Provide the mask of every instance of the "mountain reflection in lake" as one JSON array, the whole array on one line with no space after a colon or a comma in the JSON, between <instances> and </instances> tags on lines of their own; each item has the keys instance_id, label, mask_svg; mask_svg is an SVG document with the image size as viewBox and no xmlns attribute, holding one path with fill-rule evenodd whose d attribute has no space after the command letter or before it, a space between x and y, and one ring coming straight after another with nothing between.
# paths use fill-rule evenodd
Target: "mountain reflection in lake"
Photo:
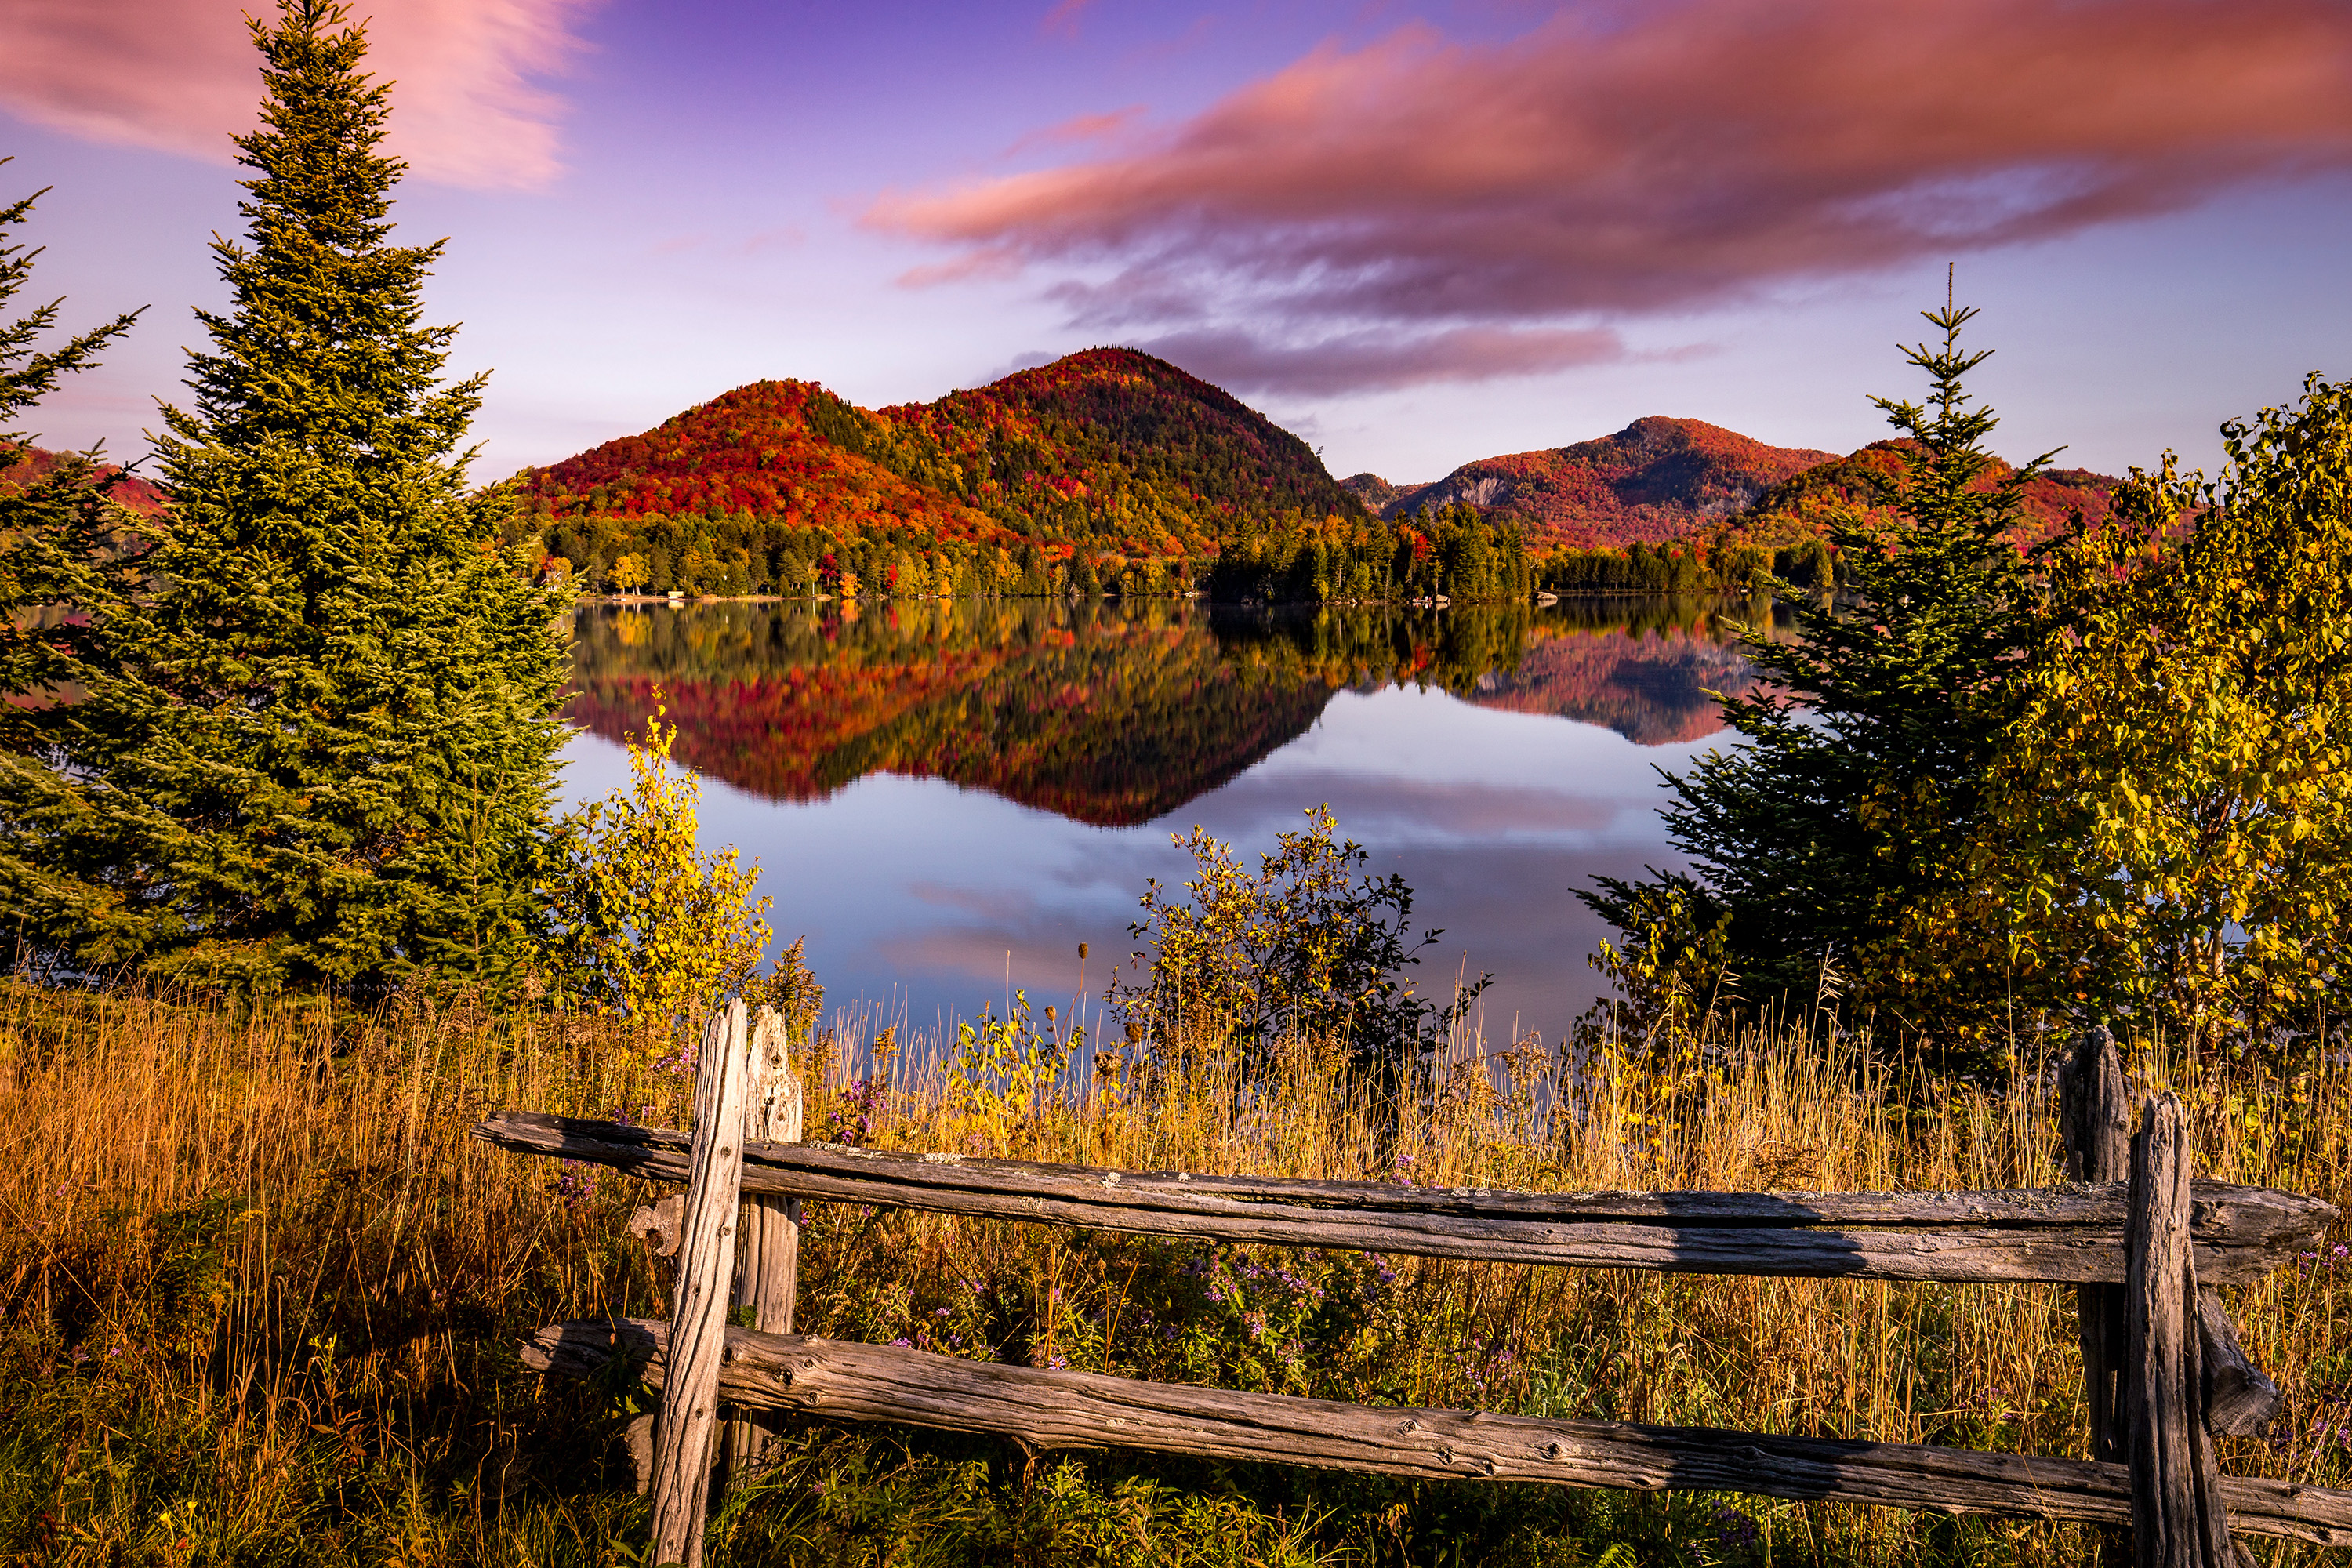
<instances>
[{"instance_id":1,"label":"mountain reflection in lake","mask_svg":"<svg viewBox=\"0 0 2352 1568\"><path fill-rule=\"evenodd\" d=\"M586 608L578 616L569 799L591 798L625 781L622 735L641 729L657 687L680 731L674 754L705 778L703 837L760 858L780 934L809 936L809 959L835 1004L863 998L922 1030L1002 1001L1007 984L1066 1005L1080 984L1076 944L1091 944L1085 986L1098 994L1147 877L1179 885L1192 869L1168 838L1195 823L1254 853L1327 800L1379 872L1402 871L1418 892L1417 922L1445 929L1422 964L1423 992L1489 969L1488 1033L1536 1027L1553 1037L1597 990L1584 957L1602 932L1569 889L1665 858L1654 764L1679 768L1720 727L1710 691L1744 692L1751 680L1736 644L1698 603L1646 600L1412 611L1384 606L1265 615L1180 602L952 601Z\"/></svg>"}]
</instances>

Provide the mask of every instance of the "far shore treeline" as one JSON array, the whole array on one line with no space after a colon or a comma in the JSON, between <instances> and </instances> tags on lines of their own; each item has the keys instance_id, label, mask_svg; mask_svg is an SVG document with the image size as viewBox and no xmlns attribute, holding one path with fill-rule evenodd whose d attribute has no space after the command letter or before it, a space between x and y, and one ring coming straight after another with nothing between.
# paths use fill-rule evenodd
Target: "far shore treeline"
<instances>
[{"instance_id":1,"label":"far shore treeline","mask_svg":"<svg viewBox=\"0 0 2352 1568\"><path fill-rule=\"evenodd\" d=\"M1198 594L1223 602L1339 603L1425 599L1500 600L1552 594L1756 593L1773 580L1827 589L1835 578L1825 519L1832 509L1867 503L1868 464L1840 458L1766 487L1744 468L1727 487L1696 429L1767 455L1776 451L1692 421L1641 421L1667 430L1670 452L1610 453L1582 477L1598 526L1563 529L1557 518L1455 499L1369 507L1359 480L1335 484L1307 444L1219 389L1137 350L1094 349L931 404L867 412L805 382L761 382L734 390L646 432L519 476L499 548L588 593L788 597L1160 596ZM1633 508L1654 538L1612 538L1622 504L1608 489L1656 488L1659 471L1682 505Z\"/></svg>"},{"instance_id":2,"label":"far shore treeline","mask_svg":"<svg viewBox=\"0 0 2352 1568\"><path fill-rule=\"evenodd\" d=\"M1307 445L1220 389L1139 351L1100 347L926 404L866 411L808 382L762 381L732 390L645 432L520 475L500 547L591 593L858 597L1203 595L1224 602L1329 603L1523 597L1529 594L1730 593L1834 586L1834 529L1843 518L1879 511L1901 468L1901 442L1881 442L1850 457L1769 447L1697 420L1650 417L1602 440L1467 464L1441 484L1398 488L1368 474L1335 483ZM2016 487L2021 542L2105 513L2116 480L2074 469L2026 474ZM2009 470L1996 461L1981 482L1997 483Z\"/></svg>"}]
</instances>

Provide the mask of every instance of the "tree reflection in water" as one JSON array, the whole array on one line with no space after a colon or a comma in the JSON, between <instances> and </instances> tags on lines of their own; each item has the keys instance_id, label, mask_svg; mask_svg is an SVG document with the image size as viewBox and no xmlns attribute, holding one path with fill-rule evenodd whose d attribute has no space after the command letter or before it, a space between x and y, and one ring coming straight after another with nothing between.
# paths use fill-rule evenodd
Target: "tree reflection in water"
<instances>
[{"instance_id":1,"label":"tree reflection in water","mask_svg":"<svg viewBox=\"0 0 2352 1568\"><path fill-rule=\"evenodd\" d=\"M1412 609L1386 605L1253 612L1181 600L796 602L585 608L578 615L572 719L610 740L640 727L659 686L680 729L677 754L698 772L771 800L814 801L873 773L940 778L1094 826L1149 823L1217 788L1311 727L1335 690L1408 684L1442 689L1476 705L1603 724L1642 745L1697 739L1719 728L1711 690L1744 693L1752 682L1721 605L1707 601L1658 598Z\"/></svg>"}]
</instances>

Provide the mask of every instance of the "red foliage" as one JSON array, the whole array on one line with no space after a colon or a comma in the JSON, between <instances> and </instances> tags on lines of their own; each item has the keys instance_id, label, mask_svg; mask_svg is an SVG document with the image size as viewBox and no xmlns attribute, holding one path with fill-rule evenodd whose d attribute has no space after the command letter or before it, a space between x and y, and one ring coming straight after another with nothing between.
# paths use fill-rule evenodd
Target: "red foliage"
<instances>
[{"instance_id":1,"label":"red foliage","mask_svg":"<svg viewBox=\"0 0 2352 1568\"><path fill-rule=\"evenodd\" d=\"M1768 536L1825 531L1832 512L1885 515L1877 502L1878 486L1899 473L1902 441L1876 442L1851 455L1807 469L1769 490L1735 531ZM2051 469L2028 481L2021 491L2019 543L2025 544L2045 538L2078 512L2092 526L2107 521L2120 479L2083 469ZM2011 465L1998 461L1980 479L1976 488L1989 490L2015 472Z\"/></svg>"},{"instance_id":2,"label":"red foliage","mask_svg":"<svg viewBox=\"0 0 2352 1568\"><path fill-rule=\"evenodd\" d=\"M100 482L108 482L110 498L136 514L151 518L163 515L169 503L161 489L112 465L101 465L97 470ZM30 487L54 469L63 459L64 455L33 446L12 448L0 447L0 486L21 489Z\"/></svg>"},{"instance_id":3,"label":"red foliage","mask_svg":"<svg viewBox=\"0 0 2352 1568\"><path fill-rule=\"evenodd\" d=\"M811 400L830 396L813 383L766 380L747 384L673 417L650 432L611 441L558 464L518 476L525 500L542 503L552 516L750 513L803 527L853 531L878 514L916 525L942 538L996 542L1005 533L984 514L900 477L868 458L845 449L811 428Z\"/></svg>"},{"instance_id":4,"label":"red foliage","mask_svg":"<svg viewBox=\"0 0 2352 1568\"><path fill-rule=\"evenodd\" d=\"M1773 447L1702 421L1650 416L1609 437L1565 447L1496 457L1466 464L1435 484L1407 489L1381 510L1389 516L1409 515L1421 508L1468 500L1491 517L1517 517L1533 544L1585 548L1623 548L1637 542L1654 544L1683 538L1723 518L1743 512L1773 486L1836 456L1827 451Z\"/></svg>"}]
</instances>

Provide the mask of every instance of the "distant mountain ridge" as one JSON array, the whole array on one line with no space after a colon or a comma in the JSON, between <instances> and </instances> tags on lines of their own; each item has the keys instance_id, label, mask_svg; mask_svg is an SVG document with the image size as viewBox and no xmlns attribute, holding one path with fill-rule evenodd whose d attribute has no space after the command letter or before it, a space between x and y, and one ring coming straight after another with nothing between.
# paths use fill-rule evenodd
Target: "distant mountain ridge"
<instances>
[{"instance_id":1,"label":"distant mountain ridge","mask_svg":"<svg viewBox=\"0 0 2352 1568\"><path fill-rule=\"evenodd\" d=\"M36 484L66 459L66 455L35 446L0 447L0 486L21 489ZM163 491L144 479L127 473L118 465L101 464L97 470L100 480L111 480L109 496L136 514L148 517L162 516L167 504Z\"/></svg>"},{"instance_id":2,"label":"distant mountain ridge","mask_svg":"<svg viewBox=\"0 0 2352 1568\"><path fill-rule=\"evenodd\" d=\"M1741 533L1770 543L1822 533L1832 513L1880 510L1879 487L1894 479L1901 466L1902 441L1883 440L1793 476L1765 491L1738 523ZM2043 538L2079 513L2088 525L2106 521L2120 479L2079 468L2051 468L2025 482L2020 500L2023 542ZM2014 473L2012 465L1997 460L1979 482L1987 489Z\"/></svg>"},{"instance_id":3,"label":"distant mountain ridge","mask_svg":"<svg viewBox=\"0 0 2352 1568\"><path fill-rule=\"evenodd\" d=\"M674 416L655 429L515 477L526 510L548 527L586 519L735 518L835 532L865 531L878 521L907 524L917 533L965 542L1090 541L1128 554L1207 552L1222 530L1285 515L1366 517L1362 504L1333 480L1307 444L1221 389L1139 351L1099 347L927 403L865 410L804 381L752 382Z\"/></svg>"},{"instance_id":4,"label":"distant mountain ridge","mask_svg":"<svg viewBox=\"0 0 2352 1568\"><path fill-rule=\"evenodd\" d=\"M515 476L520 505L502 545L533 541L592 588L625 564L623 579L656 592L996 595L1208 593L1227 596L1393 597L1437 536L1406 523L1424 511L1446 514L1442 530L1508 523L1530 561L1675 546L1689 578L1732 546L1807 549L1839 516L1869 511L1898 457L1885 441L1852 454L1771 446L1698 419L1651 416L1598 439L1476 459L1432 482L1402 485L1368 472L1335 481L1309 445L1221 388L1138 350L1097 347L925 403L862 409L808 381L756 381L684 411L650 430ZM2045 533L2076 509L2095 521L2118 481L2070 469L2036 478L2026 489L2027 533ZM1561 591L1659 587L1631 565L1612 575L1590 561L1554 576Z\"/></svg>"},{"instance_id":5,"label":"distant mountain ridge","mask_svg":"<svg viewBox=\"0 0 2352 1568\"><path fill-rule=\"evenodd\" d=\"M1385 493L1379 513L1390 519L1459 502L1518 521L1533 542L1584 548L1618 548L1680 540L1750 509L1771 489L1840 456L1827 450L1775 447L1700 420L1648 416L1611 436L1562 447L1483 458L1463 465L1437 482L1412 487L1391 486L1374 475L1358 475L1347 482L1367 503Z\"/></svg>"}]
</instances>

